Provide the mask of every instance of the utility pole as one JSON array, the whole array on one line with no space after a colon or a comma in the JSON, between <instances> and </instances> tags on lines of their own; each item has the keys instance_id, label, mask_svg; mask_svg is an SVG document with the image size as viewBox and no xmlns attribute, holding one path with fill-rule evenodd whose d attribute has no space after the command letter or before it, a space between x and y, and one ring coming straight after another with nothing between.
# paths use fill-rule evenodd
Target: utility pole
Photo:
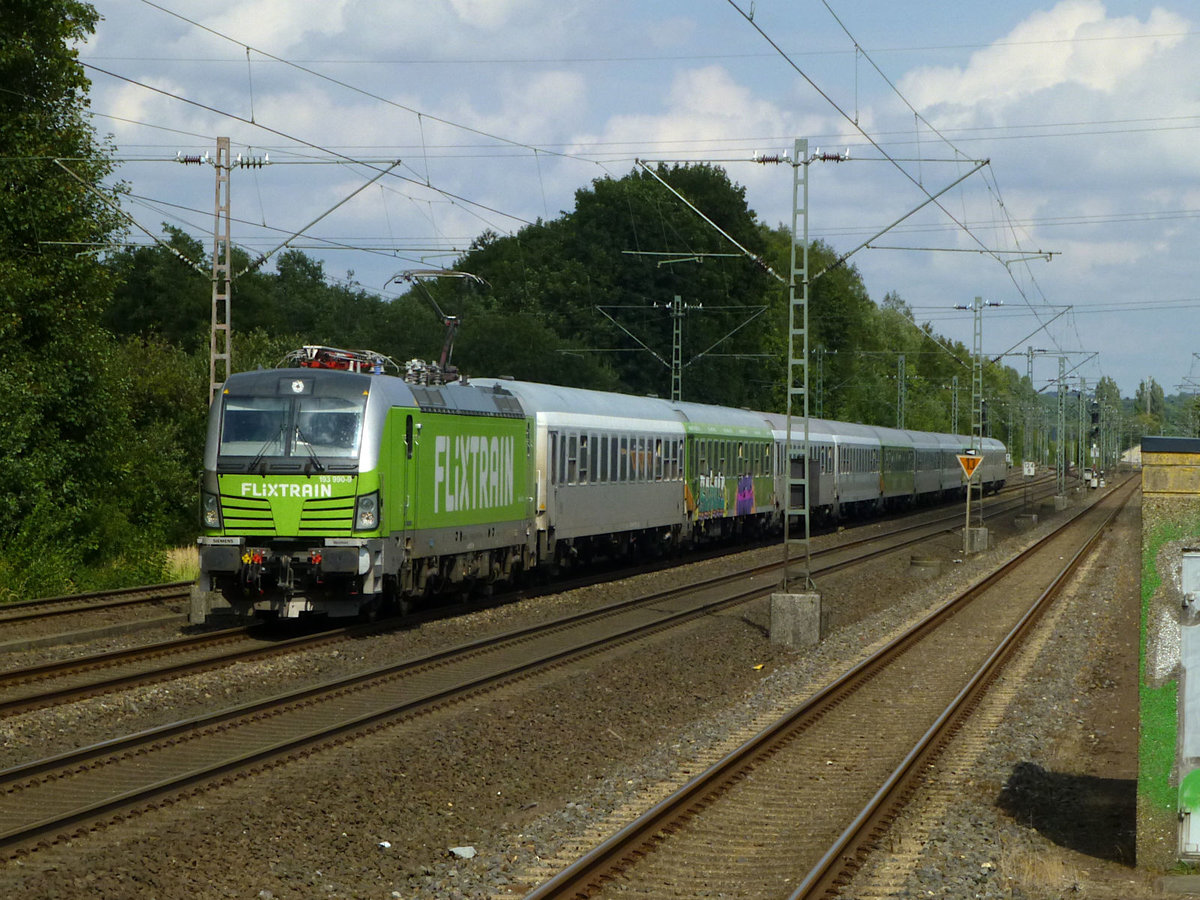
<instances>
[{"instance_id":1,"label":"utility pole","mask_svg":"<svg viewBox=\"0 0 1200 900\"><path fill-rule=\"evenodd\" d=\"M786 398L786 419L787 441L784 463L788 493L784 513L784 561L781 590L785 595L789 590L789 567L793 557L803 560L803 569L798 578L801 592L816 592L811 572L809 497L810 432L809 423L809 350L808 305L810 285L809 260L809 222L808 139L796 139L793 152L793 212L791 238L789 293L788 370ZM795 455L791 438L793 418L797 414L803 417L803 437L798 460ZM800 536L792 533L791 520L795 516L803 522Z\"/></svg>"},{"instance_id":2,"label":"utility pole","mask_svg":"<svg viewBox=\"0 0 1200 900\"><path fill-rule=\"evenodd\" d=\"M1066 420L1065 416L1066 400L1066 357L1059 355L1058 395L1058 419L1056 473L1056 499L1063 503L1064 507L1066 499L1065 474L1065 466Z\"/></svg>"},{"instance_id":3,"label":"utility pole","mask_svg":"<svg viewBox=\"0 0 1200 900\"><path fill-rule=\"evenodd\" d=\"M671 371L671 397L674 402L682 401L682 370L698 359L709 356L730 355L741 358L766 355L762 354L715 354L710 352L766 311L768 306L744 307L705 307L703 303L692 304L684 303L679 295L675 295L670 305L653 302L648 306L635 307L640 310L666 308L672 321L672 345L671 362L669 363L644 340L623 324L607 310L624 307L596 307L597 311ZM685 315L689 310L710 311L721 311L730 309L748 309L752 311L741 324L737 325L718 341L696 355L686 365L682 361L682 326ZM579 353L578 349L566 352ZM610 352L605 350L589 352Z\"/></svg>"},{"instance_id":4,"label":"utility pole","mask_svg":"<svg viewBox=\"0 0 1200 900\"><path fill-rule=\"evenodd\" d=\"M818 417L823 417L824 413L824 370L826 350L823 344L816 347L815 354L817 359L816 370L816 378L814 391L815 403L816 408L815 412Z\"/></svg>"},{"instance_id":5,"label":"utility pole","mask_svg":"<svg viewBox=\"0 0 1200 900\"><path fill-rule=\"evenodd\" d=\"M231 374L232 360L230 310L232 284L230 261L231 236L230 213L230 137L218 137L216 155L213 163L216 175L212 261L212 298L210 344L210 405L214 401L219 388Z\"/></svg>"},{"instance_id":6,"label":"utility pole","mask_svg":"<svg viewBox=\"0 0 1200 900\"><path fill-rule=\"evenodd\" d=\"M996 307L1003 305L997 301L985 302L982 297L976 296L971 306L957 305L957 309L969 309L973 311L972 409L972 423L970 455L981 458L984 432L983 367L982 340L982 314L985 306ZM987 548L987 532L983 525L982 507L983 487L982 474L978 482L973 478L973 468L967 475L967 518L964 533L964 552L981 552ZM972 495L974 495L975 516L972 520Z\"/></svg>"},{"instance_id":7,"label":"utility pole","mask_svg":"<svg viewBox=\"0 0 1200 900\"><path fill-rule=\"evenodd\" d=\"M1086 437L1085 422L1086 392L1086 380L1081 376L1079 382L1078 415L1076 446L1076 456L1077 478L1082 479L1086 461L1085 444Z\"/></svg>"},{"instance_id":8,"label":"utility pole","mask_svg":"<svg viewBox=\"0 0 1200 900\"><path fill-rule=\"evenodd\" d=\"M681 295L674 295L671 313L672 321L672 362L671 373L672 377L671 398L673 402L680 402L682 398L682 336L683 304Z\"/></svg>"},{"instance_id":9,"label":"utility pole","mask_svg":"<svg viewBox=\"0 0 1200 900\"><path fill-rule=\"evenodd\" d=\"M905 429L906 374L905 371L905 354L899 354L897 364L897 377L898 385L897 408L897 429Z\"/></svg>"},{"instance_id":10,"label":"utility pole","mask_svg":"<svg viewBox=\"0 0 1200 900\"><path fill-rule=\"evenodd\" d=\"M959 432L959 401L958 397L959 391L959 380L957 375L953 375L951 384L952 398L952 433L957 435Z\"/></svg>"},{"instance_id":11,"label":"utility pole","mask_svg":"<svg viewBox=\"0 0 1200 900\"><path fill-rule=\"evenodd\" d=\"M232 366L231 300L233 275L231 269L231 219L230 174L234 167L261 167L269 162L268 156L243 158L240 153L235 161L230 158L230 137L217 137L216 156L177 154L176 160L185 165L211 163L215 171L214 219L211 275L212 295L210 339L210 406L215 398L218 390L231 374Z\"/></svg>"}]
</instances>

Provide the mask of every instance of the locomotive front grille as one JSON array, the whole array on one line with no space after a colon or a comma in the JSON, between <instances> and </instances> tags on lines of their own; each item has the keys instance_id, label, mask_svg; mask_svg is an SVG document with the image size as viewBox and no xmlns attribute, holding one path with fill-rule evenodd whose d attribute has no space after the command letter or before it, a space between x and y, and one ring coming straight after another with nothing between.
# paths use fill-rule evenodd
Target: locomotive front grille
<instances>
[{"instance_id":1,"label":"locomotive front grille","mask_svg":"<svg viewBox=\"0 0 1200 900\"><path fill-rule=\"evenodd\" d=\"M221 501L223 521L227 530L251 534L269 534L274 532L275 524L270 504L266 499L222 495Z\"/></svg>"},{"instance_id":2,"label":"locomotive front grille","mask_svg":"<svg viewBox=\"0 0 1200 900\"><path fill-rule=\"evenodd\" d=\"M299 527L299 534L332 534L342 536L349 536L352 530L356 498L352 496L308 499L304 502Z\"/></svg>"}]
</instances>

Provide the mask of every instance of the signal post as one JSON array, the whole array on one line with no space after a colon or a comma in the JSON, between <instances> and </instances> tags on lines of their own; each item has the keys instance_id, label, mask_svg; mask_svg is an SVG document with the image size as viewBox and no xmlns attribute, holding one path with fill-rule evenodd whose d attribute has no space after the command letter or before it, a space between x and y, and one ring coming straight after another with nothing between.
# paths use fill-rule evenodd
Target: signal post
<instances>
[{"instance_id":1,"label":"signal post","mask_svg":"<svg viewBox=\"0 0 1200 900\"><path fill-rule=\"evenodd\" d=\"M972 526L972 515L971 500L973 475L982 460L982 456L973 450L956 456L967 479L966 519L964 529L964 553L968 554L984 552L988 547L988 529L982 525L982 491L976 506L976 517L980 524Z\"/></svg>"}]
</instances>

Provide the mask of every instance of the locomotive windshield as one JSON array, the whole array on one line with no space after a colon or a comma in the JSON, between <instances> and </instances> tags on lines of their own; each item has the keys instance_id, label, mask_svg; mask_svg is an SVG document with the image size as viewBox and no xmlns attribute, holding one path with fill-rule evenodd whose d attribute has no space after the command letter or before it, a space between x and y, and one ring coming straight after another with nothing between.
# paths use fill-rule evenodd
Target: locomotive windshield
<instances>
[{"instance_id":1,"label":"locomotive windshield","mask_svg":"<svg viewBox=\"0 0 1200 900\"><path fill-rule=\"evenodd\" d=\"M340 397L303 395L296 397L270 396L229 396L225 398L219 452L222 457L251 457L251 468L264 458L296 458L315 463L320 469L327 460L358 459L366 398L349 399Z\"/></svg>"}]
</instances>

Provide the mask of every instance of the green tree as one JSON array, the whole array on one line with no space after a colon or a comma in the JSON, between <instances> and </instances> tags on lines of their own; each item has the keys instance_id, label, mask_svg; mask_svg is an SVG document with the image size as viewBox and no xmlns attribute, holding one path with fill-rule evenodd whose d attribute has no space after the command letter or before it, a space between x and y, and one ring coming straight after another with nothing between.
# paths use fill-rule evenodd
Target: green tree
<instances>
[{"instance_id":1,"label":"green tree","mask_svg":"<svg viewBox=\"0 0 1200 900\"><path fill-rule=\"evenodd\" d=\"M93 29L98 16L90 4L68 0L9 0L0 11L0 169L4 189L0 193L0 340L6 351L0 377L0 585L69 581L72 566L86 553L97 513L95 498L96 447L113 435L106 384L96 365L110 345L99 325L109 276L91 251L108 244L119 232L119 219L102 197L112 200L116 190L101 187L112 168L109 148L101 145L86 118L88 84L73 47Z\"/></svg>"},{"instance_id":2,"label":"green tree","mask_svg":"<svg viewBox=\"0 0 1200 900\"><path fill-rule=\"evenodd\" d=\"M211 276L207 274L209 263L199 241L176 228L164 224L166 235L165 246L158 244L124 249L112 255L106 262L116 282L113 295L103 314L102 323L115 335L138 335L143 338L160 337L178 346L191 350L207 349L211 315Z\"/></svg>"},{"instance_id":3,"label":"green tree","mask_svg":"<svg viewBox=\"0 0 1200 900\"><path fill-rule=\"evenodd\" d=\"M493 287L479 298L480 307L522 322L525 334L542 337L541 342L514 349L503 370L523 379L547 369L558 383L588 384L597 377L631 393L669 395L673 334L671 306L676 295L689 307L681 325L685 399L749 406L760 387L758 358L767 336L767 319L744 325L757 308L766 305L767 289L775 284L755 262L742 256L719 234L650 175L637 170L621 179L603 178L576 193L575 209L554 221L529 226L510 239L485 234L455 266L485 278ZM657 173L741 244L759 254L766 248L759 223L745 204L744 189L730 182L723 170L708 166L663 166ZM470 368L487 353L475 339L469 317L464 316L459 362Z\"/></svg>"}]
</instances>

